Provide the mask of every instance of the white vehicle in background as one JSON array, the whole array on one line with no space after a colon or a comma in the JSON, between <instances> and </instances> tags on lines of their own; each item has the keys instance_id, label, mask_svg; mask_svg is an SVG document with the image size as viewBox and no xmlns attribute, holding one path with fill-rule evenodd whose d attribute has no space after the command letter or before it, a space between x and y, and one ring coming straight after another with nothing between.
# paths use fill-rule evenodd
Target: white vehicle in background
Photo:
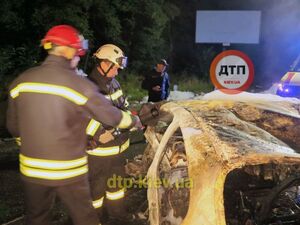
<instances>
[{"instance_id":1,"label":"white vehicle in background","mask_svg":"<svg viewBox=\"0 0 300 225\"><path fill-rule=\"evenodd\" d=\"M277 84L277 89L276 94L283 97L293 97L300 98L300 54L291 66L290 69L281 79L278 85Z\"/></svg>"},{"instance_id":2,"label":"white vehicle in background","mask_svg":"<svg viewBox=\"0 0 300 225\"><path fill-rule=\"evenodd\" d=\"M278 85L276 94L283 97L293 97L300 98L300 72L287 72L281 79L280 83Z\"/></svg>"}]
</instances>

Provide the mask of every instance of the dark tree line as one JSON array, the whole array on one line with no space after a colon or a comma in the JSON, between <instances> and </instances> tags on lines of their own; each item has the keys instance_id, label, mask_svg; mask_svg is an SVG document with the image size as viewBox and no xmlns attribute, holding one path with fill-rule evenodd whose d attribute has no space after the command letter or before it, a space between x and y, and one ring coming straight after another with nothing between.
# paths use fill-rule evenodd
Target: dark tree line
<instances>
[{"instance_id":1,"label":"dark tree line","mask_svg":"<svg viewBox=\"0 0 300 225\"><path fill-rule=\"evenodd\" d=\"M2 0L0 11L0 24L1 28L0 43L0 75L1 83L8 81L21 71L33 65L40 63L45 54L39 46L41 40L48 29L54 25L61 24L70 24L77 28L85 37L89 39L91 52L93 52L101 45L107 43L113 43L121 47L129 57L130 69L136 71L141 71L162 57L170 58L171 52L171 21L180 15L180 10L172 1L158 0L130 0L126 1L118 0L78 0L74 1L64 0L53 0L49 1L39 0Z\"/></svg>"},{"instance_id":2,"label":"dark tree line","mask_svg":"<svg viewBox=\"0 0 300 225\"><path fill-rule=\"evenodd\" d=\"M262 84L268 84L279 79L295 57L300 51L298 14L297 10L300 6L299 0L250 0L246 2L238 0L190 0L186 1L178 0L84 0L1 0L0 11L0 26L1 30L0 41L0 91L2 95L8 84L17 74L31 66L39 64L45 56L45 52L39 47L40 41L48 29L54 25L61 24L69 24L75 26L90 42L91 54L101 45L107 43L113 43L120 46L125 52L129 58L129 70L134 71L139 74L148 69L160 58L167 58L171 65L170 69L173 75L180 74L187 76L193 76L209 81L209 67L212 60L222 49L221 45L201 44L195 44L195 32L196 10L262 10L261 41L259 45L231 45L231 49L243 50L254 62L256 72L255 83ZM87 69L90 69L91 63L90 59Z\"/></svg>"}]
</instances>

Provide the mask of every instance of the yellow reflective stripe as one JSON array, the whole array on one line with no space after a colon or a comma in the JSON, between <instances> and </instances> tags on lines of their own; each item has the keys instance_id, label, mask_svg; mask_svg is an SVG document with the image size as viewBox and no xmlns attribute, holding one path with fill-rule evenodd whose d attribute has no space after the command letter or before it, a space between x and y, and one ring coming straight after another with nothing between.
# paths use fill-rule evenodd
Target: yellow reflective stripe
<instances>
[{"instance_id":1,"label":"yellow reflective stripe","mask_svg":"<svg viewBox=\"0 0 300 225\"><path fill-rule=\"evenodd\" d=\"M114 146L112 147L103 148L99 147L98 148L91 150L89 150L86 152L90 155L99 156L108 156L115 155L119 154L119 146Z\"/></svg>"},{"instance_id":2,"label":"yellow reflective stripe","mask_svg":"<svg viewBox=\"0 0 300 225\"><path fill-rule=\"evenodd\" d=\"M127 107L129 106L129 103L126 98L125 101L124 106Z\"/></svg>"},{"instance_id":3,"label":"yellow reflective stripe","mask_svg":"<svg viewBox=\"0 0 300 225\"><path fill-rule=\"evenodd\" d=\"M48 94L57 95L67 99L79 105L83 105L87 102L88 98L76 91L70 88L63 86L50 84L40 83L30 82L26 82L18 85L10 91L11 98L15 98L19 96L19 93L23 92L36 93Z\"/></svg>"},{"instance_id":4,"label":"yellow reflective stripe","mask_svg":"<svg viewBox=\"0 0 300 225\"><path fill-rule=\"evenodd\" d=\"M93 203L93 207L97 209L98 208L102 207L104 199L104 197L99 198L101 199L95 200L91 203Z\"/></svg>"},{"instance_id":5,"label":"yellow reflective stripe","mask_svg":"<svg viewBox=\"0 0 300 225\"><path fill-rule=\"evenodd\" d=\"M120 153L125 151L129 147L130 143L130 142L129 138L125 143L120 146L103 147L99 147L95 149L91 150L89 150L86 152L90 155L99 156L109 156L116 155Z\"/></svg>"},{"instance_id":6,"label":"yellow reflective stripe","mask_svg":"<svg viewBox=\"0 0 300 225\"><path fill-rule=\"evenodd\" d=\"M120 146L120 151L121 153L125 151L127 148L128 150L128 148L130 144L130 139L128 139L125 143Z\"/></svg>"},{"instance_id":7,"label":"yellow reflective stripe","mask_svg":"<svg viewBox=\"0 0 300 225\"><path fill-rule=\"evenodd\" d=\"M22 138L18 137L14 139L16 140L15 141L18 146L21 146L21 139Z\"/></svg>"},{"instance_id":8,"label":"yellow reflective stripe","mask_svg":"<svg viewBox=\"0 0 300 225\"><path fill-rule=\"evenodd\" d=\"M117 200L123 198L125 195L125 190L124 188L120 190L115 192L110 192L106 191L106 195L107 199L112 200Z\"/></svg>"},{"instance_id":9,"label":"yellow reflective stripe","mask_svg":"<svg viewBox=\"0 0 300 225\"><path fill-rule=\"evenodd\" d=\"M20 163L25 166L43 169L55 170L59 170L70 169L85 165L86 163L87 165L87 157L85 156L81 158L74 160L49 160L33 158L25 156L21 154L19 155Z\"/></svg>"},{"instance_id":10,"label":"yellow reflective stripe","mask_svg":"<svg viewBox=\"0 0 300 225\"><path fill-rule=\"evenodd\" d=\"M86 129L86 134L92 136L94 136L96 132L101 125L101 123L93 119L91 119Z\"/></svg>"},{"instance_id":11,"label":"yellow reflective stripe","mask_svg":"<svg viewBox=\"0 0 300 225\"><path fill-rule=\"evenodd\" d=\"M88 172L88 167L87 165L74 169L59 171L49 171L45 170L37 169L32 168L21 165L20 166L20 170L23 175L30 177L39 178L49 180L61 180L78 176L84 174Z\"/></svg>"},{"instance_id":12,"label":"yellow reflective stripe","mask_svg":"<svg viewBox=\"0 0 300 225\"><path fill-rule=\"evenodd\" d=\"M111 100L115 100L122 96L123 94L122 90L119 89L119 90L110 95Z\"/></svg>"},{"instance_id":13,"label":"yellow reflective stripe","mask_svg":"<svg viewBox=\"0 0 300 225\"><path fill-rule=\"evenodd\" d=\"M118 128L124 129L129 127L132 123L132 119L129 113L122 111L121 110L122 114L122 118L119 125L118 124Z\"/></svg>"}]
</instances>

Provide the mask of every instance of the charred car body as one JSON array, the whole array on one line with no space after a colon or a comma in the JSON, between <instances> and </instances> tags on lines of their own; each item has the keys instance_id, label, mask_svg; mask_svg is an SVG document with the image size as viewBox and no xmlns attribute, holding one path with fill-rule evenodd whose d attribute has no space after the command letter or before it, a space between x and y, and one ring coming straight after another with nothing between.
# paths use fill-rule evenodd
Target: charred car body
<instances>
[{"instance_id":1,"label":"charred car body","mask_svg":"<svg viewBox=\"0 0 300 225\"><path fill-rule=\"evenodd\" d=\"M145 152L143 161L148 170L147 179L153 181L158 181L159 185L148 187L148 195L149 217L151 225L200 225L213 225L292 224L300 224L300 157L298 153L300 144L300 126L299 103L284 101L273 102L262 98L242 99L235 97L235 101L223 99L219 100L211 99L170 102L162 105L159 111L159 116L154 123L147 128L145 135L149 144Z\"/></svg>"}]
</instances>

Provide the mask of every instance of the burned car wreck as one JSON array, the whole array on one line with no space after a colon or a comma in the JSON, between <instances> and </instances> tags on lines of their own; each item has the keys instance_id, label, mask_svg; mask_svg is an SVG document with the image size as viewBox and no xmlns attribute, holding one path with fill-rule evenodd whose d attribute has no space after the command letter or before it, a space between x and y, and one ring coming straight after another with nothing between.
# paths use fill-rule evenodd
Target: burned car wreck
<instances>
[{"instance_id":1,"label":"burned car wreck","mask_svg":"<svg viewBox=\"0 0 300 225\"><path fill-rule=\"evenodd\" d=\"M150 225L226 225L251 225L300 224L300 154L296 153L300 151L300 124L299 103L286 101L271 101L260 98L227 100L227 99L204 99L199 100L177 101L164 103L159 110L159 117L151 124L147 128L145 135L148 145L143 156L143 162L148 180L160 181L158 185L149 187L147 192Z\"/></svg>"}]
</instances>

